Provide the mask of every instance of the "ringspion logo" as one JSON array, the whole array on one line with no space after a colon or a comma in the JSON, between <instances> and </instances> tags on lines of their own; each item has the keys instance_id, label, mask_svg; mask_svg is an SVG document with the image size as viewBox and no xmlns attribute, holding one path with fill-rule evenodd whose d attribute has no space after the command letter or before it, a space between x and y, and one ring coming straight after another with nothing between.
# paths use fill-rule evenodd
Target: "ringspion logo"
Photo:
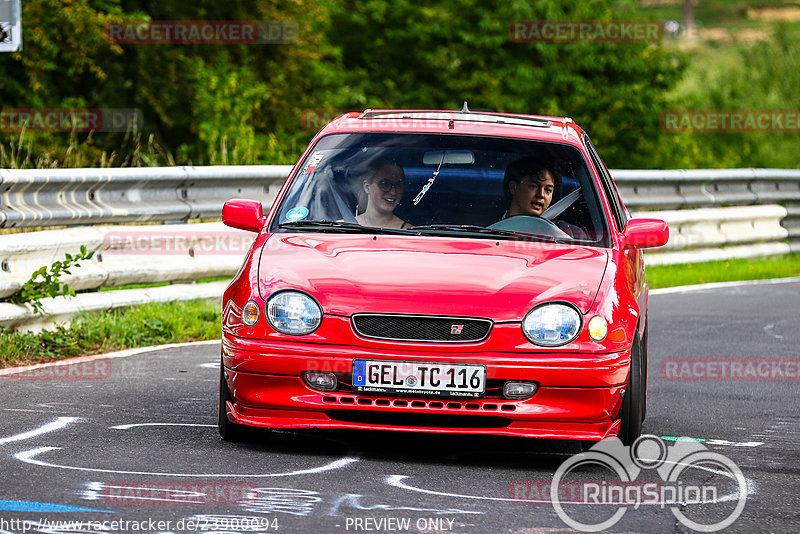
<instances>
[{"instance_id":1,"label":"ringspion logo","mask_svg":"<svg viewBox=\"0 0 800 534\"><path fill-rule=\"evenodd\" d=\"M554 475L549 493L552 504L559 518L570 527L582 532L597 532L610 529L620 521L629 509L647 505L668 508L679 522L690 529L703 532L715 532L731 526L743 511L748 496L748 483L740 468L728 457L710 450L699 442L680 438L670 447L663 439L653 435L642 435L630 446L624 446L618 438L602 440L587 451L571 457L559 466ZM568 494L573 500L564 502L562 485L572 490ZM586 481L586 470L594 475L590 481ZM607 475L598 481L598 469ZM658 479L647 479L654 474L658 474ZM570 478L574 474L580 474L577 480Z\"/></svg>"}]
</instances>

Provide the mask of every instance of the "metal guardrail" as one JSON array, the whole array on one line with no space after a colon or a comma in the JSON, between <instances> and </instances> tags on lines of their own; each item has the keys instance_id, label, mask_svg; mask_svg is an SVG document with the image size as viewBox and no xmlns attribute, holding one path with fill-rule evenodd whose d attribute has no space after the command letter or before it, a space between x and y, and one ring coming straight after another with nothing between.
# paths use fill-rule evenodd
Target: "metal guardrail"
<instances>
[{"instance_id":1,"label":"metal guardrail","mask_svg":"<svg viewBox=\"0 0 800 534\"><path fill-rule=\"evenodd\" d=\"M725 205L778 204L793 203L800 204L800 170L784 169L747 169L658 170L612 170L611 173L627 206L633 210L709 207Z\"/></svg>"},{"instance_id":2,"label":"metal guardrail","mask_svg":"<svg viewBox=\"0 0 800 534\"><path fill-rule=\"evenodd\" d=\"M224 201L234 197L262 199L266 204L272 202L291 169L290 165L270 166L230 166L76 169L42 169L30 170L0 169L0 228L29 227L155 221L185 221L190 219L219 217Z\"/></svg>"},{"instance_id":3,"label":"metal guardrail","mask_svg":"<svg viewBox=\"0 0 800 534\"><path fill-rule=\"evenodd\" d=\"M759 204L778 204L787 208L787 213L782 222L788 233L788 237L795 247L800 246L800 170L784 169L747 169L658 170L616 170L610 171L628 208L635 211L754 205Z\"/></svg>"},{"instance_id":4,"label":"metal guardrail","mask_svg":"<svg viewBox=\"0 0 800 534\"><path fill-rule=\"evenodd\" d=\"M167 222L183 222L194 219L220 217L222 203L231 198L254 198L270 206L291 169L291 165L267 165L263 166L233 166L26 170L0 169L0 228L53 226L156 221ZM788 238L795 248L800 247L800 170L782 169L702 169L698 170L613 170L612 174L626 204L633 211L663 210L768 204L780 204L788 209L781 223L787 230Z\"/></svg>"},{"instance_id":5,"label":"metal guardrail","mask_svg":"<svg viewBox=\"0 0 800 534\"><path fill-rule=\"evenodd\" d=\"M211 223L161 226L87 226L93 224L156 221L168 222L220 217L222 203L233 197L254 198L270 206L292 166L221 166L197 167L110 169L0 170L0 227L41 227L65 225L69 228L0 236L0 298L16 293L34 270L76 251L84 244L96 255L63 281L78 290L95 290L135 283L170 282L170 286L136 290L117 290L79 294L75 299L43 299L45 312L62 321L83 310L114 308L150 301L196 298L220 298L226 283L185 284L202 278L232 276L237 271L254 235ZM800 249L800 170L736 169L724 170L666 171L621 170L611 171L626 204L636 215L661 217L671 225L670 241L661 251L647 252L647 264L668 264L786 253ZM29 305L0 303L0 327L36 328L48 323L33 313Z\"/></svg>"},{"instance_id":6,"label":"metal guardrail","mask_svg":"<svg viewBox=\"0 0 800 534\"><path fill-rule=\"evenodd\" d=\"M634 216L653 216L666 221L670 229L670 239L662 249L644 251L647 265L658 265L688 263L787 254L792 251L792 245L786 242L789 232L780 224L785 220L788 210L781 205L764 205L717 208L706 208L679 210L665 210L654 212L633 212Z\"/></svg>"},{"instance_id":7,"label":"metal guardrail","mask_svg":"<svg viewBox=\"0 0 800 534\"><path fill-rule=\"evenodd\" d=\"M220 223L201 224L81 227L13 234L0 236L0 299L18 292L36 269L64 258L65 253L76 253L82 245L95 252L91 259L82 261L80 267L70 269L71 273L60 280L76 291L90 291L71 298L58 297L41 299L47 318L36 315L29 304L0 303L0 325L7 328L38 329L56 321L66 321L79 312L115 308L151 302L197 299L219 299L229 281L202 283L193 283L205 278L231 277L236 273L255 237L253 233L227 227ZM153 284L167 281L168 286L139 289L115 289L111 291L98 291L133 284Z\"/></svg>"},{"instance_id":8,"label":"metal guardrail","mask_svg":"<svg viewBox=\"0 0 800 534\"><path fill-rule=\"evenodd\" d=\"M201 223L203 224L81 227L6 235L0 237L0 299L17 293L35 270L44 265L50 265L57 260L63 260L65 253L75 254L82 245L95 252L94 257L61 279L74 290L94 290L133 284L150 284L162 282L179 282L233 275L241 265L244 256L255 237L254 233L227 227L220 223Z\"/></svg>"},{"instance_id":9,"label":"metal guardrail","mask_svg":"<svg viewBox=\"0 0 800 534\"><path fill-rule=\"evenodd\" d=\"M222 202L230 198L257 198L270 205L292 167L287 165L231 166L28 170L0 169L0 227L34 227L151 221L182 221L220 216ZM631 210L636 211L760 204L778 204L800 208L800 170L782 169L708 169L700 170L611 170L623 198ZM793 211L788 217L797 217Z\"/></svg>"}]
</instances>

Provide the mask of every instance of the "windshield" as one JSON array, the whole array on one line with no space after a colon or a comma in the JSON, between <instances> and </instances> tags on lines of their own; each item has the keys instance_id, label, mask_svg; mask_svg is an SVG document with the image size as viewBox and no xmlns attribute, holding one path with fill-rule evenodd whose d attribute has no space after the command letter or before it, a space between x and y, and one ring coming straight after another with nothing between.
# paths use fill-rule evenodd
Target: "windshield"
<instances>
[{"instance_id":1,"label":"windshield","mask_svg":"<svg viewBox=\"0 0 800 534\"><path fill-rule=\"evenodd\" d=\"M358 133L329 135L321 138L303 162L283 198L269 229L274 232L310 231L380 233L502 239L530 239L562 243L569 242L608 247L606 225L585 160L579 150L567 144L495 137L429 134Z\"/></svg>"}]
</instances>

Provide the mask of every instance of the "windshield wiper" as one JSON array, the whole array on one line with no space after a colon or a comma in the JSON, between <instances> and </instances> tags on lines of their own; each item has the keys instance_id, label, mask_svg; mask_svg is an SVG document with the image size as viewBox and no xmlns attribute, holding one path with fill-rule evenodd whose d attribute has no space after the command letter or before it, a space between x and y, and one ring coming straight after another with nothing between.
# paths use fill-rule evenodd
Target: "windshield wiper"
<instances>
[{"instance_id":1,"label":"windshield wiper","mask_svg":"<svg viewBox=\"0 0 800 534\"><path fill-rule=\"evenodd\" d=\"M487 236L488 237L511 237L524 240L534 240L547 242L560 243L565 241L551 235L543 234L538 234L523 232L490 228L474 225L433 224L435 225L414 226L414 231L424 231L429 230L433 231L456 232L473 233Z\"/></svg>"},{"instance_id":2,"label":"windshield wiper","mask_svg":"<svg viewBox=\"0 0 800 534\"><path fill-rule=\"evenodd\" d=\"M313 220L298 220L300 221L284 222L277 226L282 229L297 229L308 230L331 231L347 231L355 233L371 233L400 234L404 235L413 234L413 232L404 229L386 228L363 226L359 224L341 221Z\"/></svg>"}]
</instances>

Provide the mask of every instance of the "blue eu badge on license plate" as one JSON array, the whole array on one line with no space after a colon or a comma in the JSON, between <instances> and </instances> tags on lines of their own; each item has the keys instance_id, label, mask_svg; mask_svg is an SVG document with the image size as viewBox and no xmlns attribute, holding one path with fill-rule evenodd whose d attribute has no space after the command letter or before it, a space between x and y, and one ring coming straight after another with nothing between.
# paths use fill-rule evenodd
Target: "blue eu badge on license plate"
<instances>
[{"instance_id":1,"label":"blue eu badge on license plate","mask_svg":"<svg viewBox=\"0 0 800 534\"><path fill-rule=\"evenodd\" d=\"M362 360L354 360L353 385L365 385L366 381L366 362Z\"/></svg>"}]
</instances>

